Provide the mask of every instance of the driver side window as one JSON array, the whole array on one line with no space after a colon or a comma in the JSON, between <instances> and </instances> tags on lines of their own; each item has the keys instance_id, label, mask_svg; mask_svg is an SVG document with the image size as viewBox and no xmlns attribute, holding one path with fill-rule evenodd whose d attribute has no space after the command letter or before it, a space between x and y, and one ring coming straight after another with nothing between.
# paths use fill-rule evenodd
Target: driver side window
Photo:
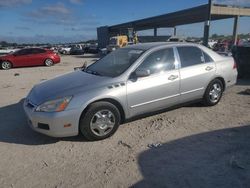
<instances>
[{"instance_id":1,"label":"driver side window","mask_svg":"<svg viewBox=\"0 0 250 188\"><path fill-rule=\"evenodd\" d=\"M150 74L154 74L159 73L161 72L175 69L175 60L173 48L165 48L167 49L162 49L154 52L149 55L138 68L140 69L149 70L150 70Z\"/></svg>"},{"instance_id":2,"label":"driver side window","mask_svg":"<svg viewBox=\"0 0 250 188\"><path fill-rule=\"evenodd\" d=\"M20 56L25 55L26 55L30 54L30 50L28 49L21 49L23 50L18 50L20 51L16 52L16 55Z\"/></svg>"}]
</instances>

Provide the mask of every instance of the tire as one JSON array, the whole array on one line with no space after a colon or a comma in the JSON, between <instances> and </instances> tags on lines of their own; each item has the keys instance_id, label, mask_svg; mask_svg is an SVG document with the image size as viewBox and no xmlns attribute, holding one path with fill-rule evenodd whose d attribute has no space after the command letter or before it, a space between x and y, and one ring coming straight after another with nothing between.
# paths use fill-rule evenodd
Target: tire
<instances>
[{"instance_id":1,"label":"tire","mask_svg":"<svg viewBox=\"0 0 250 188\"><path fill-rule=\"evenodd\" d=\"M64 50L62 53L62 54L66 55L67 53L68 52Z\"/></svg>"},{"instance_id":2,"label":"tire","mask_svg":"<svg viewBox=\"0 0 250 188\"><path fill-rule=\"evenodd\" d=\"M111 136L116 132L120 124L121 120L121 116L119 111L117 107L114 105L108 102L97 102L92 104L91 104L86 112L87 113L83 113L80 119L80 123L79 128L81 133L87 140L92 141L102 140Z\"/></svg>"},{"instance_id":3,"label":"tire","mask_svg":"<svg viewBox=\"0 0 250 188\"><path fill-rule=\"evenodd\" d=\"M46 59L44 62L45 66L49 67L53 65L54 63L52 59Z\"/></svg>"},{"instance_id":4,"label":"tire","mask_svg":"<svg viewBox=\"0 0 250 188\"><path fill-rule=\"evenodd\" d=\"M8 61L2 61L1 64L1 69L6 70L13 68L12 67L12 63Z\"/></svg>"},{"instance_id":5,"label":"tire","mask_svg":"<svg viewBox=\"0 0 250 188\"><path fill-rule=\"evenodd\" d=\"M203 103L207 106L213 106L217 104L218 104L221 99L223 92L223 84L221 80L217 79L216 79L211 82L210 83L207 88L203 98Z\"/></svg>"}]
</instances>

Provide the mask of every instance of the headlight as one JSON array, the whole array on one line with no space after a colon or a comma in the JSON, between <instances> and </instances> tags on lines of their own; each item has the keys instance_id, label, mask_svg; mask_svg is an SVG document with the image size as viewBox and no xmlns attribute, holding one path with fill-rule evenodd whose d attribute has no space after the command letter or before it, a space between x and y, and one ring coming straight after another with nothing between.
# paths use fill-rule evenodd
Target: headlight
<instances>
[{"instance_id":1,"label":"headlight","mask_svg":"<svg viewBox=\"0 0 250 188\"><path fill-rule=\"evenodd\" d=\"M66 97L54 100L48 101L40 105L36 108L36 111L41 112L60 112L65 110L72 98L72 96L67 96L69 97Z\"/></svg>"}]
</instances>

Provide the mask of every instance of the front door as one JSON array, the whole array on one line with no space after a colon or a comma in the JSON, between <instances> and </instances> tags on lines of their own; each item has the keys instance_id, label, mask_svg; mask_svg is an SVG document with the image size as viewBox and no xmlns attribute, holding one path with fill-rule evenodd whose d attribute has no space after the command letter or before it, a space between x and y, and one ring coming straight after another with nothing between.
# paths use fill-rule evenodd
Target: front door
<instances>
[{"instance_id":1,"label":"front door","mask_svg":"<svg viewBox=\"0 0 250 188\"><path fill-rule=\"evenodd\" d=\"M15 54L15 58L14 60L16 65L19 66L30 66L29 60L30 62L31 49L23 49L21 50L16 53Z\"/></svg>"},{"instance_id":2,"label":"front door","mask_svg":"<svg viewBox=\"0 0 250 188\"><path fill-rule=\"evenodd\" d=\"M127 99L130 116L135 116L147 112L155 111L172 105L177 103L179 99L179 90L180 78L179 73L178 66L176 66L176 59L172 48L165 48L153 52L147 56L143 62L138 66L137 70L150 70L150 75L146 77L138 77L134 78L133 73L131 78L127 82Z\"/></svg>"}]
</instances>

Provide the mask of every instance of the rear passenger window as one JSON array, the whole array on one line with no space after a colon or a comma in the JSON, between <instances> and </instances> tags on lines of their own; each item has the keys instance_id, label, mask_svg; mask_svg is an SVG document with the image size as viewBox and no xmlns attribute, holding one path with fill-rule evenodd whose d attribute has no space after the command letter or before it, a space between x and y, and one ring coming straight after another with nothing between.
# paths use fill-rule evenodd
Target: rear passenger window
<instances>
[{"instance_id":1,"label":"rear passenger window","mask_svg":"<svg viewBox=\"0 0 250 188\"><path fill-rule=\"evenodd\" d=\"M181 62L181 64L182 68L186 67L200 64L204 63L204 59L202 51L199 48L195 47L188 46L184 47L177 47Z\"/></svg>"},{"instance_id":2,"label":"rear passenger window","mask_svg":"<svg viewBox=\"0 0 250 188\"><path fill-rule=\"evenodd\" d=\"M45 53L46 51L42 49L34 48L33 50L32 48L32 53L35 54Z\"/></svg>"},{"instance_id":3,"label":"rear passenger window","mask_svg":"<svg viewBox=\"0 0 250 188\"><path fill-rule=\"evenodd\" d=\"M203 53L204 59L206 63L213 62L214 62L212 58L207 54L204 52Z\"/></svg>"},{"instance_id":4,"label":"rear passenger window","mask_svg":"<svg viewBox=\"0 0 250 188\"><path fill-rule=\"evenodd\" d=\"M153 74L158 73L164 71L171 70L175 69L175 60L174 53L172 48L166 48L168 49L164 49L156 51L150 54L139 67L140 68L150 70L150 73Z\"/></svg>"}]
</instances>

